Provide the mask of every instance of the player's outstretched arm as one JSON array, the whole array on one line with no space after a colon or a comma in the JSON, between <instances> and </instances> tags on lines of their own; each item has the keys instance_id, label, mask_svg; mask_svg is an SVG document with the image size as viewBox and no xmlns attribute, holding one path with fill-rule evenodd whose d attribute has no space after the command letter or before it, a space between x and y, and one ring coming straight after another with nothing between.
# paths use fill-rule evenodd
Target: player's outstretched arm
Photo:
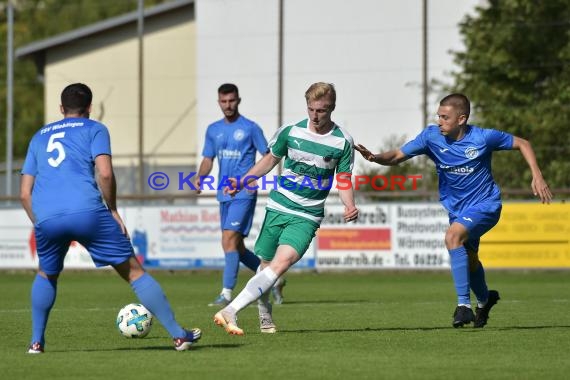
<instances>
[{"instance_id":1,"label":"player's outstretched arm","mask_svg":"<svg viewBox=\"0 0 570 380\"><path fill-rule=\"evenodd\" d=\"M229 178L230 186L224 187L224 194L227 194L233 196L242 189L243 189L245 185L250 185L254 182L259 178L265 175L271 171L279 162L281 158L279 158L270 153L267 154L260 160L238 181L234 178Z\"/></svg>"},{"instance_id":2,"label":"player's outstretched arm","mask_svg":"<svg viewBox=\"0 0 570 380\"><path fill-rule=\"evenodd\" d=\"M381 165L389 166L393 166L397 165L402 162L410 158L404 154L400 149L393 150L381 153L374 154L361 144L356 144L355 148L366 160L377 163Z\"/></svg>"},{"instance_id":3,"label":"player's outstretched arm","mask_svg":"<svg viewBox=\"0 0 570 380\"><path fill-rule=\"evenodd\" d=\"M541 171L538 165L534 151L529 141L514 135L513 142L513 149L520 150L531 171L532 177L531 187L534 195L539 197L543 203L550 203L553 196L547 184L543 178Z\"/></svg>"}]
</instances>

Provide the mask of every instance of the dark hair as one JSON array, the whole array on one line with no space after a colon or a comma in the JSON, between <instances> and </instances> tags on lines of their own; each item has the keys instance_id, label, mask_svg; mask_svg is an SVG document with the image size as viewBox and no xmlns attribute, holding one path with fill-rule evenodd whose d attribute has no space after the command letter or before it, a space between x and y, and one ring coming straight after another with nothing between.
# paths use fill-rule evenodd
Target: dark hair
<instances>
[{"instance_id":1,"label":"dark hair","mask_svg":"<svg viewBox=\"0 0 570 380\"><path fill-rule=\"evenodd\" d=\"M92 102L92 92L88 86L84 84L80 83L75 83L65 87L61 94L61 104L63 107L65 114L77 114L81 115L86 114Z\"/></svg>"},{"instance_id":2,"label":"dark hair","mask_svg":"<svg viewBox=\"0 0 570 380\"><path fill-rule=\"evenodd\" d=\"M470 112L470 103L469 99L465 95L458 93L454 93L444 97L440 102L440 106L451 106L460 114L462 114L469 118Z\"/></svg>"},{"instance_id":3,"label":"dark hair","mask_svg":"<svg viewBox=\"0 0 570 380\"><path fill-rule=\"evenodd\" d=\"M224 83L226 84L222 84L218 89L218 94L225 94L236 93L236 94L239 98L239 92L238 88L235 84L229 83Z\"/></svg>"}]
</instances>

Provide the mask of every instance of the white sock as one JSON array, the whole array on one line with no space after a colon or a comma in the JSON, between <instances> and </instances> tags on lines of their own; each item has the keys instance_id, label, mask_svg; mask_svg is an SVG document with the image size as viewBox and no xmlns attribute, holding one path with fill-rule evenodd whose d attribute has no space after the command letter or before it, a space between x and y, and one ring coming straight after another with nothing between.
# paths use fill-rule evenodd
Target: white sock
<instances>
[{"instance_id":1,"label":"white sock","mask_svg":"<svg viewBox=\"0 0 570 380\"><path fill-rule=\"evenodd\" d=\"M279 286L283 284L284 280L282 276L278 278L275 283L274 286Z\"/></svg>"},{"instance_id":2,"label":"white sock","mask_svg":"<svg viewBox=\"0 0 570 380\"><path fill-rule=\"evenodd\" d=\"M227 299L225 300L231 301L232 297L232 289L224 288L223 288L221 293L219 293Z\"/></svg>"},{"instance_id":3,"label":"white sock","mask_svg":"<svg viewBox=\"0 0 570 380\"><path fill-rule=\"evenodd\" d=\"M267 267L258 273L248 281L245 287L228 306L237 313L251 303L259 298L262 294L267 292L272 286L274 284L278 277L270 267Z\"/></svg>"},{"instance_id":4,"label":"white sock","mask_svg":"<svg viewBox=\"0 0 570 380\"><path fill-rule=\"evenodd\" d=\"M458 304L458 306L464 306L470 309L471 309L471 305L469 304Z\"/></svg>"},{"instance_id":5,"label":"white sock","mask_svg":"<svg viewBox=\"0 0 570 380\"><path fill-rule=\"evenodd\" d=\"M477 306L478 308L482 308L487 304L488 300L485 300L484 302L477 300Z\"/></svg>"},{"instance_id":6,"label":"white sock","mask_svg":"<svg viewBox=\"0 0 570 380\"><path fill-rule=\"evenodd\" d=\"M271 311L271 307L269 299L269 291L266 291L263 295L259 297L257 301L258 305L258 309L259 315L264 314L270 313ZM263 269L262 270L261 265L259 265L256 271L256 274L260 273Z\"/></svg>"},{"instance_id":7,"label":"white sock","mask_svg":"<svg viewBox=\"0 0 570 380\"><path fill-rule=\"evenodd\" d=\"M259 297L257 301L258 305L258 309L259 315L264 314L271 313L271 309L272 307L269 300L269 291L266 291L263 295Z\"/></svg>"}]
</instances>

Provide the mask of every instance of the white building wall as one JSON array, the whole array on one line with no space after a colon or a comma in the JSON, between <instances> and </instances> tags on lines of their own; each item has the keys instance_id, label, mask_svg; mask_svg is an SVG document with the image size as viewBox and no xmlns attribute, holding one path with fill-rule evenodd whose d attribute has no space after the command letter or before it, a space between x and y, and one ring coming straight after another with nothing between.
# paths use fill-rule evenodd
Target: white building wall
<instances>
[{"instance_id":1,"label":"white building wall","mask_svg":"<svg viewBox=\"0 0 570 380\"><path fill-rule=\"evenodd\" d=\"M422 129L422 0L383 1L375 0L284 0L284 72L283 123L289 123L303 119L306 115L304 93L310 84L317 81L333 82L337 89L337 107L332 117L338 124L348 129L357 143L362 143L374 150L381 148L392 135L414 137ZM239 86L242 98L241 113L259 122L269 139L278 126L277 104L278 34L278 0L197 0L198 103L198 153L200 154L207 124L222 117L217 104L217 87L224 82L233 82ZM449 50L461 50L462 46L457 25L468 12L472 12L481 0L431 0L428 7L429 23L429 78L450 83L449 72L455 69ZM435 114L439 94L430 97L430 114ZM365 163L360 159L356 167Z\"/></svg>"}]
</instances>

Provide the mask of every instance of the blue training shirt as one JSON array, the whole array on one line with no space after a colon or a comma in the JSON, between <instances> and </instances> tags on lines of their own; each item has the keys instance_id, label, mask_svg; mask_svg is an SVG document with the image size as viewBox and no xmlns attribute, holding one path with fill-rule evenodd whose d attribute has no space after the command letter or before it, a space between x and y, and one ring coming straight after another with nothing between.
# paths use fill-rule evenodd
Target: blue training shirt
<instances>
[{"instance_id":1,"label":"blue training shirt","mask_svg":"<svg viewBox=\"0 0 570 380\"><path fill-rule=\"evenodd\" d=\"M512 149L513 141L513 134L491 129L485 129L472 125L468 125L464 137L458 141L449 138L441 134L438 126L432 125L426 128L414 139L405 144L401 149L404 154L411 157L423 154L427 155L435 164L439 180L440 201L449 212L456 214L473 205L484 202L500 202L500 190L493 178L491 168L492 151Z\"/></svg>"},{"instance_id":2,"label":"blue training shirt","mask_svg":"<svg viewBox=\"0 0 570 380\"><path fill-rule=\"evenodd\" d=\"M32 209L37 223L61 215L72 214L78 212L99 209L105 207L95 179L95 165L94 161L97 156L103 154L111 155L110 138L107 128L101 123L85 118L66 118L57 122L49 124L40 129L31 139L24 164L21 173L35 177L32 193Z\"/></svg>"},{"instance_id":3,"label":"blue training shirt","mask_svg":"<svg viewBox=\"0 0 570 380\"><path fill-rule=\"evenodd\" d=\"M219 169L218 178L218 183L211 185L218 189L217 194L217 201L222 202L230 201L233 199L253 199L257 193L244 190L237 193L234 198L228 195L223 195L223 188L228 184L226 179L239 177L242 178L250 168L254 166L256 159L256 151L264 155L268 152L267 142L262 130L256 123L240 115L236 122L228 123L223 119L217 121L208 126L206 133L206 137L202 155L209 158L217 157ZM210 185L203 184L203 188L208 189Z\"/></svg>"}]
</instances>

